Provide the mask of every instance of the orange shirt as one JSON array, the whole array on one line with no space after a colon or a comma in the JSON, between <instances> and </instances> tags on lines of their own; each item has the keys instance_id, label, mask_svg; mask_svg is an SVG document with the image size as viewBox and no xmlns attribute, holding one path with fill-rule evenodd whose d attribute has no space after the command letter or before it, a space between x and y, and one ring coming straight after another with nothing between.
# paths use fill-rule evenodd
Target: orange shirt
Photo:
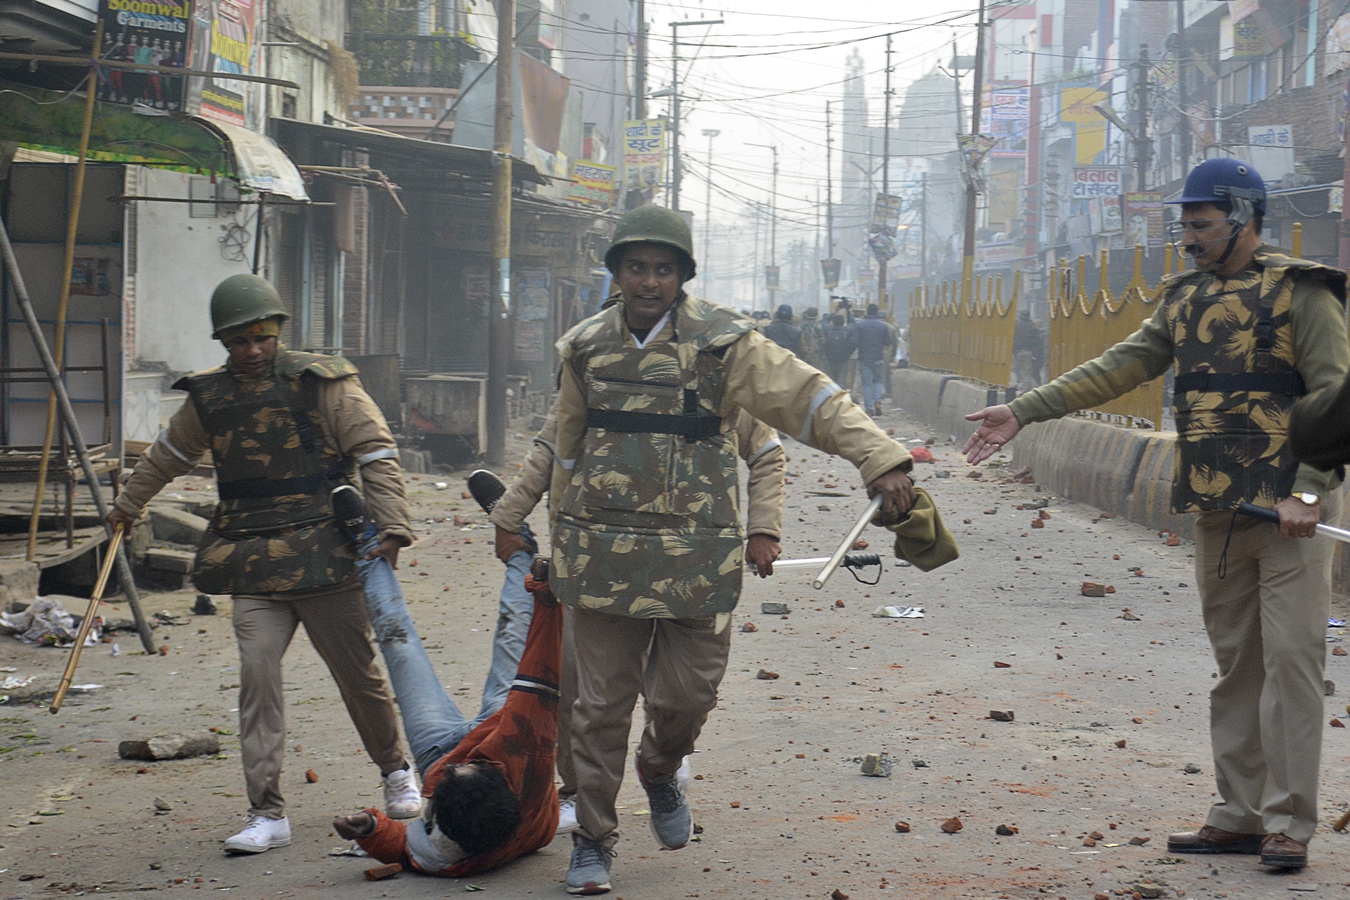
<instances>
[{"instance_id":1,"label":"orange shirt","mask_svg":"<svg viewBox=\"0 0 1350 900\"><path fill-rule=\"evenodd\" d=\"M527 578L526 587L536 595L533 615L518 673L503 707L473 730L457 746L423 773L423 797L430 798L441 778L446 764L488 760L498 765L521 802L522 820L519 830L507 844L490 853L468 857L437 871L427 871L409 854L406 829L424 827L421 819L405 823L392 820L376 809L366 809L377 821L373 832L357 842L372 857L383 863L397 862L410 869L444 877L462 877L493 869L549 844L555 837L560 810L554 778L558 722L558 688L561 664L562 608L555 601L538 599L548 588Z\"/></svg>"}]
</instances>

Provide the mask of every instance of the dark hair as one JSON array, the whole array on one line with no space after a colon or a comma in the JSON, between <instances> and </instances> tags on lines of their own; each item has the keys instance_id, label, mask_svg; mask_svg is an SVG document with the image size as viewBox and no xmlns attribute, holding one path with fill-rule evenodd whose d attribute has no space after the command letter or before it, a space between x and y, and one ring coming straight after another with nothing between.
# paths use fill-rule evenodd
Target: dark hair
<instances>
[{"instance_id":1,"label":"dark hair","mask_svg":"<svg viewBox=\"0 0 1350 900\"><path fill-rule=\"evenodd\" d=\"M456 767L459 771L447 771L434 790L431 800L435 821L441 832L471 856L484 854L504 846L518 831L522 819L520 799L512 792L502 772L496 766L469 764Z\"/></svg>"},{"instance_id":2,"label":"dark hair","mask_svg":"<svg viewBox=\"0 0 1350 900\"><path fill-rule=\"evenodd\" d=\"M866 315L870 316L874 316L879 314L879 308L878 304L874 303L870 303L867 307Z\"/></svg>"},{"instance_id":3,"label":"dark hair","mask_svg":"<svg viewBox=\"0 0 1350 900\"><path fill-rule=\"evenodd\" d=\"M844 323L844 316L840 314L834 314L832 317L832 321L834 325L838 327L842 327Z\"/></svg>"}]
</instances>

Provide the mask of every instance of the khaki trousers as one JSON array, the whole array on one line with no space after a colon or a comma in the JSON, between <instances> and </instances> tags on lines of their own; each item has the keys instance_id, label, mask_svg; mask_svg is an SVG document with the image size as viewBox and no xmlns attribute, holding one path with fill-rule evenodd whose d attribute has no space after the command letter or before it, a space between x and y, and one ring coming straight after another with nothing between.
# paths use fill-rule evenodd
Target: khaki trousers
<instances>
[{"instance_id":1,"label":"khaki trousers","mask_svg":"<svg viewBox=\"0 0 1350 900\"><path fill-rule=\"evenodd\" d=\"M691 754L706 718L717 702L717 691L726 668L730 645L731 627L715 634L713 619L638 619L572 607L566 614L572 619L577 679L577 696L571 716L571 754L576 777L579 835L611 846L618 838L615 803L624 772L632 715L639 692L643 694L647 722L636 755L644 773L657 780L674 776L684 756Z\"/></svg>"},{"instance_id":2,"label":"khaki trousers","mask_svg":"<svg viewBox=\"0 0 1350 900\"><path fill-rule=\"evenodd\" d=\"M560 780L559 793L561 799L574 798L577 792L575 769L572 758L571 722L573 706L577 696L577 680L575 654L575 638L573 624L573 610L565 607L563 621L562 666L560 676L559 728L556 755L556 766Z\"/></svg>"},{"instance_id":3,"label":"khaki trousers","mask_svg":"<svg viewBox=\"0 0 1350 900\"><path fill-rule=\"evenodd\" d=\"M303 623L312 645L328 667L368 753L384 775L406 766L391 692L375 664L371 631L359 582L302 594L235 595L232 618L240 656L239 717L243 766L251 814L280 819L286 812L280 785L286 734L283 693L282 659L298 624Z\"/></svg>"},{"instance_id":4,"label":"khaki trousers","mask_svg":"<svg viewBox=\"0 0 1350 900\"><path fill-rule=\"evenodd\" d=\"M1218 679L1211 692L1211 736L1219 801L1213 805L1206 821L1215 827L1246 834L1281 833L1305 845L1315 832L1324 710L1323 685L1333 543L1325 538L1282 540L1277 526L1238 516L1228 548L1226 577L1219 579L1217 572L1233 513L1225 511L1202 513L1197 521L1196 569L1204 621L1218 666ZM1342 499L1338 488L1322 496L1322 521L1339 523Z\"/></svg>"}]
</instances>

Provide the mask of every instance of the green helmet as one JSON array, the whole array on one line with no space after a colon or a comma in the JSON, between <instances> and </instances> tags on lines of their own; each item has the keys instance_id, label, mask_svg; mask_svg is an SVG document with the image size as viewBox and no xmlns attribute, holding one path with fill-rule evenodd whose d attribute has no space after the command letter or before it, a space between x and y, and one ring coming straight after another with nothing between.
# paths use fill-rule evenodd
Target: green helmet
<instances>
[{"instance_id":1,"label":"green helmet","mask_svg":"<svg viewBox=\"0 0 1350 900\"><path fill-rule=\"evenodd\" d=\"M617 275L620 256L624 245L632 243L645 242L665 244L679 251L682 256L682 281L688 281L696 275L691 229L679 212L662 207L648 204L637 208L626 214L616 227L611 244L605 255L605 263L610 272Z\"/></svg>"},{"instance_id":2,"label":"green helmet","mask_svg":"<svg viewBox=\"0 0 1350 900\"><path fill-rule=\"evenodd\" d=\"M222 281L213 292L211 299L211 314L214 339L224 330L274 317L289 318L282 305L281 298L272 284L262 277L251 274L236 274Z\"/></svg>"}]
</instances>

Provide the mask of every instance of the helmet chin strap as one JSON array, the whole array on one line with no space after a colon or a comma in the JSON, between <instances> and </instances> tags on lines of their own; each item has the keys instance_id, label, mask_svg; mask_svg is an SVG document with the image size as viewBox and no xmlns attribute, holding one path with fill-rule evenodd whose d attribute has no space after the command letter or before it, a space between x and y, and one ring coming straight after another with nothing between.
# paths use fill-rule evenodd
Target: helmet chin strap
<instances>
[{"instance_id":1,"label":"helmet chin strap","mask_svg":"<svg viewBox=\"0 0 1350 900\"><path fill-rule=\"evenodd\" d=\"M1205 246L1225 240L1228 244L1219 258L1211 265L1204 267L1206 271L1214 272L1223 266L1235 248L1237 240L1244 226L1254 218L1255 208L1251 201L1242 197L1231 197L1232 210L1226 218L1230 226L1230 234L1225 238L1218 238L1208 241L1198 241L1186 247L1192 257L1197 257Z\"/></svg>"}]
</instances>

